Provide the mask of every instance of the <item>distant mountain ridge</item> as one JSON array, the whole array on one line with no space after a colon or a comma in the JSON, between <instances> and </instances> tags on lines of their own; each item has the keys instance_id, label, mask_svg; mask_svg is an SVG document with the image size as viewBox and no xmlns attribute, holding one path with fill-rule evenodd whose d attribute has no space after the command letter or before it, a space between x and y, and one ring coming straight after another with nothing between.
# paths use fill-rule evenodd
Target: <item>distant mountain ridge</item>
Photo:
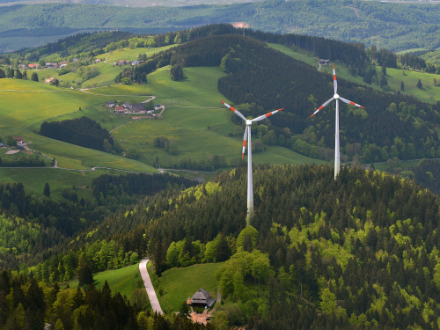
<instances>
[{"instance_id":1,"label":"distant mountain ridge","mask_svg":"<svg viewBox=\"0 0 440 330\"><path fill-rule=\"evenodd\" d=\"M32 35L30 31L37 30L39 35L54 35L55 32L60 33L60 28L67 29L63 33L88 29L107 30L117 29L137 33L159 33L198 26L210 23L239 22L249 24L250 28L271 32L304 34L327 37L349 42L361 42L368 46L373 45L395 50L423 47L434 50L440 46L440 38L437 32L440 21L440 6L433 4L403 4L371 2L331 1L288 1L270 0L260 2L225 5L202 5L182 7L160 7L138 8L83 4L44 4L26 5L20 4L0 7L0 32L9 36L12 25L14 29L13 37ZM20 34L17 29L27 29ZM358 17L352 8L357 9Z\"/></svg>"}]
</instances>

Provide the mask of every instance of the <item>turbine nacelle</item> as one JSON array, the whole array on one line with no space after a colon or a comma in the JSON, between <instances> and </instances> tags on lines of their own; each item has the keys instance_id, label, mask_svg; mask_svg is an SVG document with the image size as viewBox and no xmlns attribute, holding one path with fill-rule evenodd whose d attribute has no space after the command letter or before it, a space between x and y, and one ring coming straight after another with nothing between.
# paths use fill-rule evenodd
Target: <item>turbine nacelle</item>
<instances>
[{"instance_id":1,"label":"turbine nacelle","mask_svg":"<svg viewBox=\"0 0 440 330\"><path fill-rule=\"evenodd\" d=\"M252 120L246 120L246 126L251 126L252 124Z\"/></svg>"},{"instance_id":2,"label":"turbine nacelle","mask_svg":"<svg viewBox=\"0 0 440 330\"><path fill-rule=\"evenodd\" d=\"M335 93L333 97L336 101L337 100L340 98L339 94Z\"/></svg>"}]
</instances>

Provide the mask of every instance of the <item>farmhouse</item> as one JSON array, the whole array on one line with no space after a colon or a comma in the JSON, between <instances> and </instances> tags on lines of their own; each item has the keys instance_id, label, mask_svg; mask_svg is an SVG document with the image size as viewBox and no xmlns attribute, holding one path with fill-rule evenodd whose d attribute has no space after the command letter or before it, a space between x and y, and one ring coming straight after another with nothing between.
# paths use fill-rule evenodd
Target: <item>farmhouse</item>
<instances>
[{"instance_id":1,"label":"farmhouse","mask_svg":"<svg viewBox=\"0 0 440 330\"><path fill-rule=\"evenodd\" d=\"M5 145L5 144L0 142L0 147L4 147Z\"/></svg>"},{"instance_id":2,"label":"farmhouse","mask_svg":"<svg viewBox=\"0 0 440 330\"><path fill-rule=\"evenodd\" d=\"M69 62L65 61L62 61L58 63L61 65L66 64Z\"/></svg>"},{"instance_id":3,"label":"farmhouse","mask_svg":"<svg viewBox=\"0 0 440 330\"><path fill-rule=\"evenodd\" d=\"M209 292L208 292L202 288L200 288L193 296L193 297L189 299L187 303L193 306L200 306L200 305L209 307L210 308L214 305L215 301L215 299L210 296Z\"/></svg>"},{"instance_id":4,"label":"farmhouse","mask_svg":"<svg viewBox=\"0 0 440 330\"><path fill-rule=\"evenodd\" d=\"M125 111L124 107L120 106L116 106L115 109L115 113L124 113L126 110Z\"/></svg>"},{"instance_id":5,"label":"farmhouse","mask_svg":"<svg viewBox=\"0 0 440 330\"><path fill-rule=\"evenodd\" d=\"M135 66L139 64L139 61L135 60L136 61L133 61L132 65Z\"/></svg>"},{"instance_id":6,"label":"farmhouse","mask_svg":"<svg viewBox=\"0 0 440 330\"><path fill-rule=\"evenodd\" d=\"M55 82L56 78L55 77L51 77L53 78L46 79L45 82L47 84L49 84Z\"/></svg>"},{"instance_id":7,"label":"farmhouse","mask_svg":"<svg viewBox=\"0 0 440 330\"><path fill-rule=\"evenodd\" d=\"M321 58L319 63L323 65L325 65L329 64L329 60L322 59Z\"/></svg>"},{"instance_id":8,"label":"farmhouse","mask_svg":"<svg viewBox=\"0 0 440 330\"><path fill-rule=\"evenodd\" d=\"M17 141L17 144L23 144L24 142L23 138L21 137L13 137L13 139Z\"/></svg>"},{"instance_id":9,"label":"farmhouse","mask_svg":"<svg viewBox=\"0 0 440 330\"><path fill-rule=\"evenodd\" d=\"M115 103L112 101L108 101L107 103L106 101L105 107L107 108L111 108L115 106Z\"/></svg>"},{"instance_id":10,"label":"farmhouse","mask_svg":"<svg viewBox=\"0 0 440 330\"><path fill-rule=\"evenodd\" d=\"M133 104L132 106L132 110L135 111L142 111L146 109L145 103L141 103L137 104Z\"/></svg>"},{"instance_id":11,"label":"farmhouse","mask_svg":"<svg viewBox=\"0 0 440 330\"><path fill-rule=\"evenodd\" d=\"M53 67L57 67L59 65L57 63L53 63L49 62L48 64L47 62L45 66L49 68Z\"/></svg>"},{"instance_id":12,"label":"farmhouse","mask_svg":"<svg viewBox=\"0 0 440 330\"><path fill-rule=\"evenodd\" d=\"M32 69L34 69L38 67L38 64L29 64L28 67Z\"/></svg>"},{"instance_id":13,"label":"farmhouse","mask_svg":"<svg viewBox=\"0 0 440 330\"><path fill-rule=\"evenodd\" d=\"M73 62L77 62L78 60L78 58L74 58L73 61Z\"/></svg>"},{"instance_id":14,"label":"farmhouse","mask_svg":"<svg viewBox=\"0 0 440 330\"><path fill-rule=\"evenodd\" d=\"M121 104L123 105L122 106L127 109L132 110L132 106L133 106L131 103L125 102Z\"/></svg>"}]
</instances>

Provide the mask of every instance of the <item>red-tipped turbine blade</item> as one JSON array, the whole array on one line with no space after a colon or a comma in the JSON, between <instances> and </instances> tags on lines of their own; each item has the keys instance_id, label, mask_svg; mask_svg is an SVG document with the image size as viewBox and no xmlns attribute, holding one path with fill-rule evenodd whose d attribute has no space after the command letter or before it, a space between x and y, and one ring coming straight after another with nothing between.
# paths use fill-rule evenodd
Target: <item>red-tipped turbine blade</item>
<instances>
[{"instance_id":1,"label":"red-tipped turbine blade","mask_svg":"<svg viewBox=\"0 0 440 330\"><path fill-rule=\"evenodd\" d=\"M334 98L332 98L328 100L315 111L309 118L313 117L316 114L320 111L331 102Z\"/></svg>"},{"instance_id":2,"label":"red-tipped turbine blade","mask_svg":"<svg viewBox=\"0 0 440 330\"><path fill-rule=\"evenodd\" d=\"M247 135L248 127L246 127L245 130L243 140L242 158L243 160L245 152L246 148L247 140Z\"/></svg>"},{"instance_id":3,"label":"red-tipped turbine blade","mask_svg":"<svg viewBox=\"0 0 440 330\"><path fill-rule=\"evenodd\" d=\"M268 113L264 115L258 117L252 120L252 122L257 122L267 118L283 110L285 108L281 108L281 109L276 110Z\"/></svg>"},{"instance_id":4,"label":"red-tipped turbine blade","mask_svg":"<svg viewBox=\"0 0 440 330\"><path fill-rule=\"evenodd\" d=\"M336 78L335 67L333 63L333 77L334 91L335 95L337 92L337 80Z\"/></svg>"},{"instance_id":5,"label":"red-tipped turbine blade","mask_svg":"<svg viewBox=\"0 0 440 330\"><path fill-rule=\"evenodd\" d=\"M338 98L342 99L340 100L346 103L354 106L357 107L364 109L366 108L362 106L351 101L341 97Z\"/></svg>"},{"instance_id":6,"label":"red-tipped turbine blade","mask_svg":"<svg viewBox=\"0 0 440 330\"><path fill-rule=\"evenodd\" d=\"M237 110L223 101L221 100L220 100L225 106L235 113L241 118L246 121L246 118Z\"/></svg>"}]
</instances>

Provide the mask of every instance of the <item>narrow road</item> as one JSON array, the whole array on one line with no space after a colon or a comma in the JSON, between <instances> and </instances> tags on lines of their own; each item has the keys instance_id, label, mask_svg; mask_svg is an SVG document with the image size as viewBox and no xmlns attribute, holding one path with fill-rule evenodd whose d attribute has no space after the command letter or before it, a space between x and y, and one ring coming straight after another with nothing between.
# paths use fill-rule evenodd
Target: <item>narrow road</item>
<instances>
[{"instance_id":1,"label":"narrow road","mask_svg":"<svg viewBox=\"0 0 440 330\"><path fill-rule=\"evenodd\" d=\"M154 288L147 270L146 266L149 260L147 257L140 262L139 267L140 272L143 280L144 281L144 285L148 295L153 311L158 313L159 314L163 314L163 312L161 308L156 294Z\"/></svg>"}]
</instances>

